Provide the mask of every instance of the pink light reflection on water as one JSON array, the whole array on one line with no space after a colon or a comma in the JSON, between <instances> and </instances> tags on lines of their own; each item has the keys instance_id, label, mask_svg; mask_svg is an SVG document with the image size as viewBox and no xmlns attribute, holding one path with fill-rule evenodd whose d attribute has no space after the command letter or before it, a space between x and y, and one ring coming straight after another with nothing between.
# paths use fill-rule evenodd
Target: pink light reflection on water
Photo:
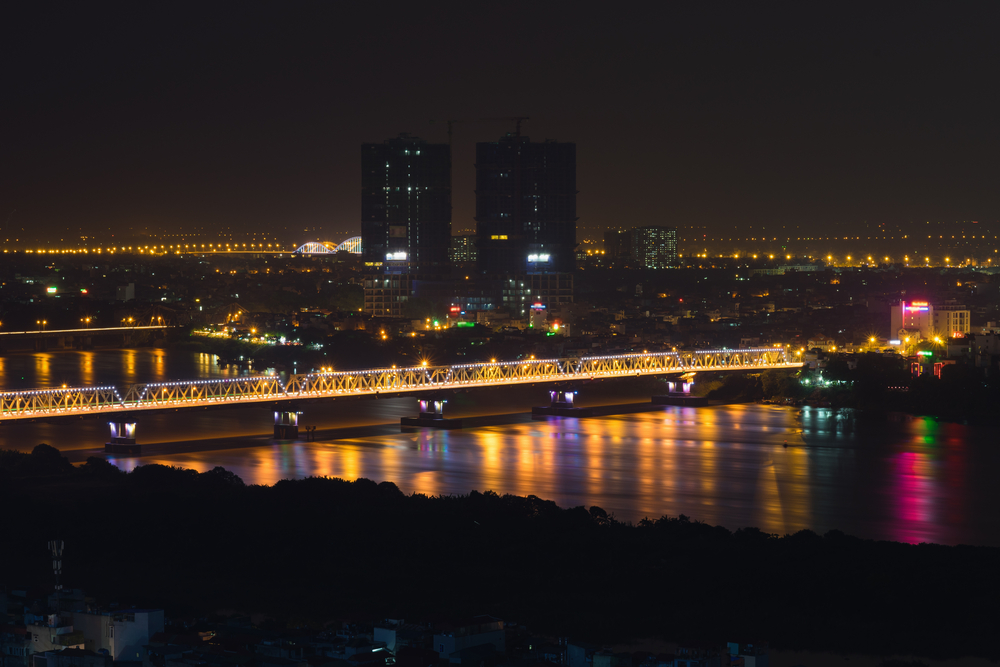
<instances>
[{"instance_id":1,"label":"pink light reflection on water","mask_svg":"<svg viewBox=\"0 0 1000 667\"><path fill-rule=\"evenodd\" d=\"M989 480L1000 456L993 439L977 443L988 433L931 421L913 421L904 426L844 420L833 414L805 414L764 406L723 406L699 411L677 408L591 419L556 419L447 431L398 432L298 443L270 443L238 448L153 454L138 458L123 457L112 461L126 470L143 463L161 463L205 471L220 465L236 473L248 484L272 484L282 479L321 476L394 482L404 493L464 494L474 490L539 496L565 507L598 505L627 521L681 514L732 529L752 525L780 535L807 528L822 533L834 528L864 538L912 542L997 544L1000 520L991 510L1000 492Z\"/></svg>"},{"instance_id":2,"label":"pink light reflection on water","mask_svg":"<svg viewBox=\"0 0 1000 667\"><path fill-rule=\"evenodd\" d=\"M893 501L896 511L897 520L891 528L891 539L912 544L935 541L938 530L935 521L934 505L937 495L933 466L926 453L907 451L899 453L892 458L892 466L895 479L895 497Z\"/></svg>"}]
</instances>

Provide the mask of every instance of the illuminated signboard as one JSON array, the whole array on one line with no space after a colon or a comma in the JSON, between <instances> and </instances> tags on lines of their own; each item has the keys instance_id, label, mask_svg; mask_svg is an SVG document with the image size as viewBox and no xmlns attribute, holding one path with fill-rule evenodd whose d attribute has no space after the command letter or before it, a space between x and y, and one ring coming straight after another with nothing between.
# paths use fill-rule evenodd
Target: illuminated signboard
<instances>
[{"instance_id":1,"label":"illuminated signboard","mask_svg":"<svg viewBox=\"0 0 1000 667\"><path fill-rule=\"evenodd\" d=\"M897 346L901 344L901 341L899 340L889 340L889 344L895 346Z\"/></svg>"},{"instance_id":2,"label":"illuminated signboard","mask_svg":"<svg viewBox=\"0 0 1000 667\"><path fill-rule=\"evenodd\" d=\"M922 351L918 351L917 355L924 356L933 356L933 351L923 350Z\"/></svg>"},{"instance_id":3,"label":"illuminated signboard","mask_svg":"<svg viewBox=\"0 0 1000 667\"><path fill-rule=\"evenodd\" d=\"M535 302L537 303L532 304L531 308L536 309L545 309L546 307L544 304Z\"/></svg>"},{"instance_id":4,"label":"illuminated signboard","mask_svg":"<svg viewBox=\"0 0 1000 667\"><path fill-rule=\"evenodd\" d=\"M403 261L407 259L407 252L397 251L399 252L386 253L386 260Z\"/></svg>"},{"instance_id":5,"label":"illuminated signboard","mask_svg":"<svg viewBox=\"0 0 1000 667\"><path fill-rule=\"evenodd\" d=\"M467 322L463 321L458 323L457 322L456 327L461 328L470 328L475 327L475 323L473 322Z\"/></svg>"},{"instance_id":6,"label":"illuminated signboard","mask_svg":"<svg viewBox=\"0 0 1000 667\"><path fill-rule=\"evenodd\" d=\"M57 287L47 287L45 291L49 294L55 294L57 291Z\"/></svg>"},{"instance_id":7,"label":"illuminated signboard","mask_svg":"<svg viewBox=\"0 0 1000 667\"><path fill-rule=\"evenodd\" d=\"M527 258L529 262L548 262L550 259L550 254L530 254Z\"/></svg>"}]
</instances>

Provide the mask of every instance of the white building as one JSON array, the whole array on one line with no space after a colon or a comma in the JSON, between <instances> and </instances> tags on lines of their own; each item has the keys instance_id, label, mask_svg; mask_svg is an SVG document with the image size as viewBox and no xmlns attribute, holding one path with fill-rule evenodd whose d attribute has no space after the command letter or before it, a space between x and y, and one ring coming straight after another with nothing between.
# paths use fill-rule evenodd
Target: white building
<instances>
[{"instance_id":1,"label":"white building","mask_svg":"<svg viewBox=\"0 0 1000 667\"><path fill-rule=\"evenodd\" d=\"M142 609L130 609L113 612L73 612L73 626L77 631L81 631L85 640L83 648L97 652L104 650L115 660L137 661L141 660L142 646L148 643L151 636L164 630L164 610Z\"/></svg>"}]
</instances>

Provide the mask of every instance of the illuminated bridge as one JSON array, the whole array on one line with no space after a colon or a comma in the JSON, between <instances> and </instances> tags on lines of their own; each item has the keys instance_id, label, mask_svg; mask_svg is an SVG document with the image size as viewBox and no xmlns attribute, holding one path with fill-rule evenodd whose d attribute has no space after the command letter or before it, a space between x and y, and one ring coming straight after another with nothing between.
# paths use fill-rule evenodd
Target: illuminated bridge
<instances>
[{"instance_id":1,"label":"illuminated bridge","mask_svg":"<svg viewBox=\"0 0 1000 667\"><path fill-rule=\"evenodd\" d=\"M54 341L64 347L82 348L90 345L93 339L115 335L120 336L125 343L129 343L135 334L146 332L161 334L175 325L162 323L149 325L137 325L67 329L46 329L42 328L33 330L0 332L0 352L9 345L28 340L33 340L36 351L46 351L46 341L50 342Z\"/></svg>"},{"instance_id":2,"label":"illuminated bridge","mask_svg":"<svg viewBox=\"0 0 1000 667\"><path fill-rule=\"evenodd\" d=\"M329 398L412 393L428 397L436 391L446 392L483 387L539 383L584 382L590 380L710 371L753 371L798 367L802 364L789 361L783 348L626 354L611 356L483 363L446 366L429 366L291 375L286 383L278 376L256 376L218 380L179 381L129 385L126 389L110 386L9 391L0 393L0 421L95 415L134 417L136 412L256 404L267 404ZM297 434L297 417L291 417L293 425Z\"/></svg>"}]
</instances>

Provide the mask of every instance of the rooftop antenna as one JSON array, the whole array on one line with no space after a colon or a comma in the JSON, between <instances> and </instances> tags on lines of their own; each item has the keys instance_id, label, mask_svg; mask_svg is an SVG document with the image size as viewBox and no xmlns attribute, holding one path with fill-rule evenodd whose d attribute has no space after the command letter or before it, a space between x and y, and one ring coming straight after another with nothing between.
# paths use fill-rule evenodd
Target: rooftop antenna
<instances>
[{"instance_id":1,"label":"rooftop antenna","mask_svg":"<svg viewBox=\"0 0 1000 667\"><path fill-rule=\"evenodd\" d=\"M63 588L59 580L62 570L62 556L64 548L64 540L54 540L48 542L48 547L51 552L53 561L53 569L55 577L55 590L59 591Z\"/></svg>"},{"instance_id":2,"label":"rooftop antenna","mask_svg":"<svg viewBox=\"0 0 1000 667\"><path fill-rule=\"evenodd\" d=\"M492 118L464 119L451 119L446 121L448 142L450 147L452 143L453 126L457 123L483 122L506 121L513 121L515 124L516 136L521 137L521 125L523 121L529 120L529 117L494 117ZM435 122L432 118L431 123Z\"/></svg>"}]
</instances>

